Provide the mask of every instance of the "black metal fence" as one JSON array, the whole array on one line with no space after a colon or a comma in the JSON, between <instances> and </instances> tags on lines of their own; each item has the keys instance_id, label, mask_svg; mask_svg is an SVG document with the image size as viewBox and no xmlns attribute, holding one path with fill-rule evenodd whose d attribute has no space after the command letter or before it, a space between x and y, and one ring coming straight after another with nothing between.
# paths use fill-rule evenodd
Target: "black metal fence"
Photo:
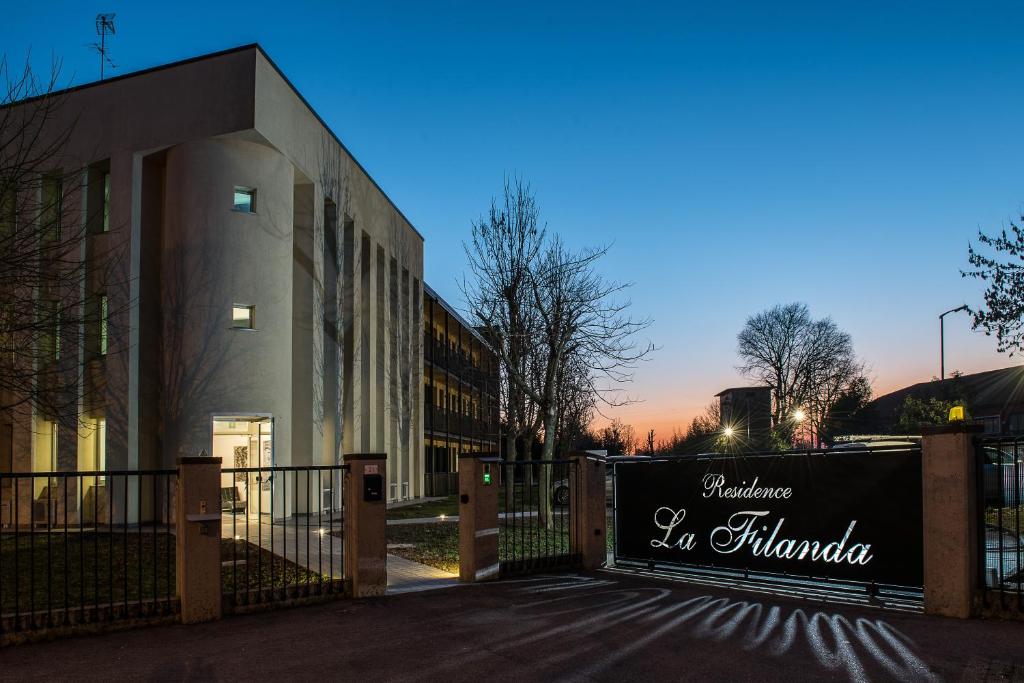
<instances>
[{"instance_id":1,"label":"black metal fence","mask_svg":"<svg viewBox=\"0 0 1024 683\"><path fill-rule=\"evenodd\" d=\"M547 461L531 460L500 463L499 520L499 555L500 569L503 574L524 572L548 568L571 566L579 563L577 531L572 521L571 508L582 496L578 464L575 460L557 460Z\"/></svg>"},{"instance_id":2,"label":"black metal fence","mask_svg":"<svg viewBox=\"0 0 1024 683\"><path fill-rule=\"evenodd\" d=\"M221 582L225 608L239 608L264 603L344 594L343 569L343 476L349 465L291 466L223 469L221 474L222 542Z\"/></svg>"},{"instance_id":3,"label":"black metal fence","mask_svg":"<svg viewBox=\"0 0 1024 683\"><path fill-rule=\"evenodd\" d=\"M977 500L979 508L978 549L979 582L986 604L994 592L1004 604L1007 594L1016 594L1018 608L1024 611L1024 602L1021 598L1024 585L1024 547L1021 516L1024 512L1024 462L1024 437L990 437L978 440L976 463Z\"/></svg>"},{"instance_id":4,"label":"black metal fence","mask_svg":"<svg viewBox=\"0 0 1024 683\"><path fill-rule=\"evenodd\" d=\"M174 504L177 470L130 471L15 473L0 473L0 640L21 632L126 620L157 618L174 614L178 607L175 578Z\"/></svg>"}]
</instances>

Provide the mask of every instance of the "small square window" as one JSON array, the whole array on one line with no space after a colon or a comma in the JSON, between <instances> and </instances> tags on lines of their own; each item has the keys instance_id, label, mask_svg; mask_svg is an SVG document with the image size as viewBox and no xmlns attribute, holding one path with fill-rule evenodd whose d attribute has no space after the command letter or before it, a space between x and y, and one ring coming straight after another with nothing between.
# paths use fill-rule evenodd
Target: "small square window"
<instances>
[{"instance_id":1,"label":"small square window","mask_svg":"<svg viewBox=\"0 0 1024 683\"><path fill-rule=\"evenodd\" d=\"M233 210L246 213L255 213L256 209L256 192L254 188L234 187L234 193Z\"/></svg>"},{"instance_id":2,"label":"small square window","mask_svg":"<svg viewBox=\"0 0 1024 683\"><path fill-rule=\"evenodd\" d=\"M232 328L237 329L255 329L255 306L240 305L234 304L232 310Z\"/></svg>"}]
</instances>

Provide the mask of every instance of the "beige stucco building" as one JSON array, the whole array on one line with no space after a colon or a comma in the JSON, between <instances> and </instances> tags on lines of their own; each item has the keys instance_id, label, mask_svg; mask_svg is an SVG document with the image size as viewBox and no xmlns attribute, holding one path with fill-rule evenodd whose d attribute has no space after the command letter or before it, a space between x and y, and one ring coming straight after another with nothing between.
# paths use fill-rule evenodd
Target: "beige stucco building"
<instances>
[{"instance_id":1,"label":"beige stucco building","mask_svg":"<svg viewBox=\"0 0 1024 683\"><path fill-rule=\"evenodd\" d=\"M349 452L387 452L389 499L423 496L422 237L258 46L252 45L127 75L69 90L60 116L78 118L62 170L81 171L84 187L64 199L63 210L91 224L83 255L92 261L83 294L103 310L102 342L67 351L78 370L78 411L84 418L80 428L63 427L44 414L13 422L9 449L15 471L148 469L171 466L179 455L222 455L225 466L332 464Z\"/></svg>"}]
</instances>

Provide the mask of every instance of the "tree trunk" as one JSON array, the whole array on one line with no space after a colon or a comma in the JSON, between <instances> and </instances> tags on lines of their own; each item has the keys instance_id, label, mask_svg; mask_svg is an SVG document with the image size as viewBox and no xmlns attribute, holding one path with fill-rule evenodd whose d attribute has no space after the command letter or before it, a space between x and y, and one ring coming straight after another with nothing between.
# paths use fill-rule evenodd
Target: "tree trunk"
<instances>
[{"instance_id":1,"label":"tree trunk","mask_svg":"<svg viewBox=\"0 0 1024 683\"><path fill-rule=\"evenodd\" d=\"M515 463L517 459L516 446L516 435L510 432L506 436L505 455L504 462L501 473L504 490L505 504L505 511L509 512L513 510L514 502L515 480Z\"/></svg>"},{"instance_id":2,"label":"tree trunk","mask_svg":"<svg viewBox=\"0 0 1024 683\"><path fill-rule=\"evenodd\" d=\"M553 499L554 492L552 475L554 454L556 437L557 410L552 406L548 409L545 421L545 439L542 454L542 463L540 469L539 496L539 508L538 512L543 528L548 529L552 528L554 510Z\"/></svg>"}]
</instances>

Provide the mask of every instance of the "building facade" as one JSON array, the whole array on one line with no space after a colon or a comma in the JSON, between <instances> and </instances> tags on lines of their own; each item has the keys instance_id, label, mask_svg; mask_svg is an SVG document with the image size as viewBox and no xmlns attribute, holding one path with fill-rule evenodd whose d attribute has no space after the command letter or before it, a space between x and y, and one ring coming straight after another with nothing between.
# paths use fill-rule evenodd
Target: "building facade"
<instances>
[{"instance_id":1,"label":"building facade","mask_svg":"<svg viewBox=\"0 0 1024 683\"><path fill-rule=\"evenodd\" d=\"M721 426L732 428L738 442L746 447L759 448L768 444L772 426L772 388L764 386L727 388L715 395L719 400Z\"/></svg>"},{"instance_id":2,"label":"building facade","mask_svg":"<svg viewBox=\"0 0 1024 683\"><path fill-rule=\"evenodd\" d=\"M82 255L88 263L83 300L101 310L99 329L83 331L87 344L67 343L61 362L76 373L78 427L26 407L0 418L1 453L14 471L147 469L173 466L179 456L206 454L223 457L224 466L314 465L340 463L347 452L387 452L390 498L412 498L424 494L422 374L423 238L323 122L258 45L250 45L67 90L54 127L77 119L62 159L63 173L81 173L82 185L60 203L73 221L92 222ZM122 277L100 277L114 270Z\"/></svg>"},{"instance_id":3,"label":"building facade","mask_svg":"<svg viewBox=\"0 0 1024 683\"><path fill-rule=\"evenodd\" d=\"M424 286L423 332L424 430L425 494L429 496L449 495L458 491L458 458L462 452L498 452L499 412L498 394L499 386L498 359L484 337L463 319L429 286Z\"/></svg>"}]
</instances>

